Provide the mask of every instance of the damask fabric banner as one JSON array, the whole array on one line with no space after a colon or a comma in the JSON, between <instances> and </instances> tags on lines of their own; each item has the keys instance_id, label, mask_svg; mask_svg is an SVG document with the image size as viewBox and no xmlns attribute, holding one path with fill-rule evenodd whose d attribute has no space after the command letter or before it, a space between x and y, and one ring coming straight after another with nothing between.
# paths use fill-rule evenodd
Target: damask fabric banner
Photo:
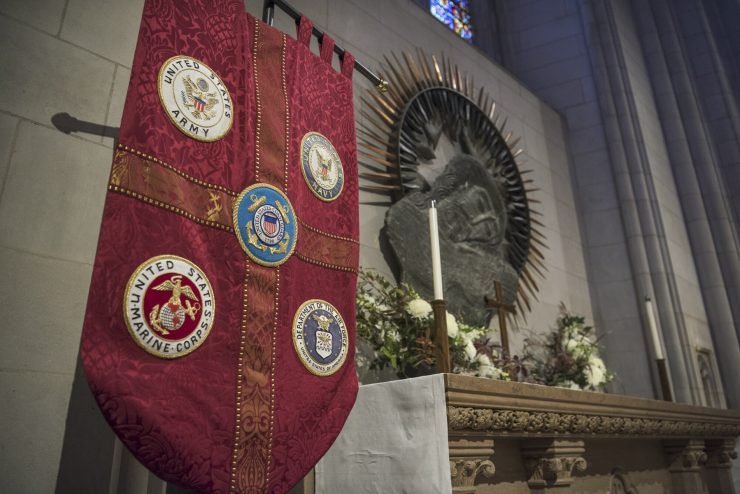
<instances>
[{"instance_id":1,"label":"damask fabric banner","mask_svg":"<svg viewBox=\"0 0 740 494\"><path fill-rule=\"evenodd\" d=\"M81 357L91 389L107 421L135 456L161 478L200 492L283 493L300 480L331 446L352 408L358 388L354 366L354 297L358 259L357 174L351 76L354 61L347 53L339 73L331 67L332 41L325 35L320 58L310 53L311 22L302 20L297 41L248 16L240 0L147 0L112 170L82 338Z\"/></svg>"}]
</instances>

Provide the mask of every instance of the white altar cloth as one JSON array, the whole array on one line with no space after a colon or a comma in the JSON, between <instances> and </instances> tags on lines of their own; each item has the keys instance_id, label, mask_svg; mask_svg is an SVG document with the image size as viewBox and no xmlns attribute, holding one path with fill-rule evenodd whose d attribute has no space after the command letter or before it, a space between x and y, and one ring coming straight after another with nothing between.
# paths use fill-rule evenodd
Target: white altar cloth
<instances>
[{"instance_id":1,"label":"white altar cloth","mask_svg":"<svg viewBox=\"0 0 740 494\"><path fill-rule=\"evenodd\" d=\"M451 494L451 488L444 378L442 374L361 386L356 403L343 430L332 447L316 467L316 494Z\"/></svg>"}]
</instances>

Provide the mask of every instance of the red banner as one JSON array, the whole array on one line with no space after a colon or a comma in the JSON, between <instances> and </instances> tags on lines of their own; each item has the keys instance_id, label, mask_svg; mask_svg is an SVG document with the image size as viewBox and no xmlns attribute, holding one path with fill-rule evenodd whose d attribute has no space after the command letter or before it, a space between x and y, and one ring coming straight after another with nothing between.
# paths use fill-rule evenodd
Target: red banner
<instances>
[{"instance_id":1,"label":"red banner","mask_svg":"<svg viewBox=\"0 0 740 494\"><path fill-rule=\"evenodd\" d=\"M320 59L309 51L310 21L302 20L297 41L250 17L239 0L147 0L111 175L82 338L81 356L90 386L106 419L133 454L162 479L202 492L283 493L302 478L333 443L353 405L358 385L354 368L354 297L359 248L356 153L351 76L353 57L345 56L341 74L331 67L328 35Z\"/></svg>"}]
</instances>

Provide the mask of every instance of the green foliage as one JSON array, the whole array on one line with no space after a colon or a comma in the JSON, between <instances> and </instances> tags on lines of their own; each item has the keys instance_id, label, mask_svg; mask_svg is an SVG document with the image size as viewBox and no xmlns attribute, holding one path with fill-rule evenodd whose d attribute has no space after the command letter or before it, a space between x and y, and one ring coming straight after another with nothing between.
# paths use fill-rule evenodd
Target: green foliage
<instances>
[{"instance_id":1,"label":"green foliage","mask_svg":"<svg viewBox=\"0 0 740 494\"><path fill-rule=\"evenodd\" d=\"M599 356L600 348L593 328L585 324L585 318L570 314L563 305L556 330L546 336L526 339L523 357L503 355L493 332L486 328L468 325L447 312L447 324L451 362L455 373L498 379L534 383L578 389L601 390L614 378L614 374L608 370ZM406 284L396 285L376 272L361 270L356 297L357 335L374 349L374 354L369 363L371 369L391 368L401 379L435 372L435 351L431 336L434 324L431 304L420 297L414 289ZM362 355L357 356L357 367L367 364Z\"/></svg>"},{"instance_id":2,"label":"green foliage","mask_svg":"<svg viewBox=\"0 0 740 494\"><path fill-rule=\"evenodd\" d=\"M357 335L374 349L374 355L370 362L371 369L392 368L400 379L433 372L435 364L434 347L431 336L434 320L431 304L421 298L414 289L406 284L395 285L376 272L370 271L360 271L356 300ZM508 380L508 374L496 365L498 359L491 336L486 328L467 325L448 313L447 320L449 343L453 372ZM357 362L358 366L365 365L361 358Z\"/></svg>"},{"instance_id":3,"label":"green foliage","mask_svg":"<svg viewBox=\"0 0 740 494\"><path fill-rule=\"evenodd\" d=\"M614 373L608 370L600 356L600 346L593 327L586 325L584 318L569 313L565 306L561 304L561 314L557 321L557 329L543 338L530 338L526 340L525 352L535 364L531 372L535 381L546 385L588 390L601 390L614 379Z\"/></svg>"}]
</instances>

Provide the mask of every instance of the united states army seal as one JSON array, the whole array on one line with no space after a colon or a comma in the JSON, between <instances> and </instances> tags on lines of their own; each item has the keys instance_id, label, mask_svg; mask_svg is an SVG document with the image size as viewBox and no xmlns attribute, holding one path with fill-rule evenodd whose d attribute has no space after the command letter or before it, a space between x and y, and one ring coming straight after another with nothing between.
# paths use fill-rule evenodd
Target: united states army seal
<instances>
[{"instance_id":1,"label":"united states army seal","mask_svg":"<svg viewBox=\"0 0 740 494\"><path fill-rule=\"evenodd\" d=\"M308 132L303 137L300 148L301 158L301 167L304 178L311 191L320 199L324 201L332 201L338 198L342 191L344 183L344 176L342 164L335 149L329 140L321 134L316 132Z\"/></svg>"},{"instance_id":2,"label":"united states army seal","mask_svg":"<svg viewBox=\"0 0 740 494\"><path fill-rule=\"evenodd\" d=\"M287 197L278 188L265 184L254 184L241 192L235 203L233 213L233 222L236 235L243 249L252 260L259 264L266 266L277 266L285 262L293 253L297 238L297 226L293 208Z\"/></svg>"},{"instance_id":3,"label":"united states army seal","mask_svg":"<svg viewBox=\"0 0 740 494\"><path fill-rule=\"evenodd\" d=\"M232 101L228 90L218 75L204 63L194 58L180 55L170 58L161 66L158 77L158 89L161 103L165 112L176 127L185 134L197 140L206 141L215 141L225 136L229 131L233 122L233 114Z\"/></svg>"},{"instance_id":4,"label":"united states army seal","mask_svg":"<svg viewBox=\"0 0 740 494\"><path fill-rule=\"evenodd\" d=\"M197 349L206 339L212 328L215 312L215 304L212 287L204 272L196 265L184 258L172 255L162 255L151 258L140 265L131 276L126 288L123 303L124 318L129 331L135 342L147 352L158 357L171 359L186 355Z\"/></svg>"},{"instance_id":5,"label":"united states army seal","mask_svg":"<svg viewBox=\"0 0 740 494\"><path fill-rule=\"evenodd\" d=\"M319 376L330 376L339 370L345 362L348 351L348 335L344 320L338 310L328 302L317 299L311 299L302 304L295 313L293 324L293 340L295 349L299 358L305 367L312 373Z\"/></svg>"}]
</instances>

